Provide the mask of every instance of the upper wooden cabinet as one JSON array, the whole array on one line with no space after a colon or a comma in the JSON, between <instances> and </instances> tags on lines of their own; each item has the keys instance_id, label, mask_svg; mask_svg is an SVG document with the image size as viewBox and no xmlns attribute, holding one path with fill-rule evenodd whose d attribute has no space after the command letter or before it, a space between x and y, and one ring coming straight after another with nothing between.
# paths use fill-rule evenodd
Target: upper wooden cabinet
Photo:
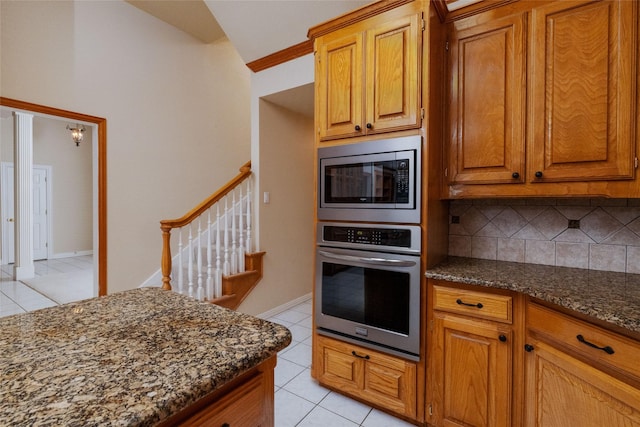
<instances>
[{"instance_id":1,"label":"upper wooden cabinet","mask_svg":"<svg viewBox=\"0 0 640 427\"><path fill-rule=\"evenodd\" d=\"M526 41L525 37L526 15L522 13L465 28L458 28L460 22L452 24L453 31L450 38L450 113L452 120L450 131L451 149L449 167L450 181L460 183L481 183L524 182L525 118L525 91L526 87L525 52Z\"/></svg>"},{"instance_id":2,"label":"upper wooden cabinet","mask_svg":"<svg viewBox=\"0 0 640 427\"><path fill-rule=\"evenodd\" d=\"M528 179L533 182L548 181L615 179L633 178L635 149L634 118L636 66L635 59L637 52L635 32L636 27L637 1L571 2L561 1L535 8L531 12L531 50L530 89L532 93L530 119L531 131L531 166L528 172Z\"/></svg>"},{"instance_id":3,"label":"upper wooden cabinet","mask_svg":"<svg viewBox=\"0 0 640 427\"><path fill-rule=\"evenodd\" d=\"M623 183L591 185L596 182L633 180L635 174L637 105L638 6L636 1L579 1L533 2L523 1L449 23L449 145L448 168L449 194L454 196L547 195L583 194L635 197ZM526 184L513 186L469 186L465 184L507 184Z\"/></svg>"},{"instance_id":4,"label":"upper wooden cabinet","mask_svg":"<svg viewBox=\"0 0 640 427\"><path fill-rule=\"evenodd\" d=\"M355 24L316 39L316 84L317 124L320 141L415 128L421 125L420 104L420 66L423 24L422 15L413 5L409 4Z\"/></svg>"}]
</instances>

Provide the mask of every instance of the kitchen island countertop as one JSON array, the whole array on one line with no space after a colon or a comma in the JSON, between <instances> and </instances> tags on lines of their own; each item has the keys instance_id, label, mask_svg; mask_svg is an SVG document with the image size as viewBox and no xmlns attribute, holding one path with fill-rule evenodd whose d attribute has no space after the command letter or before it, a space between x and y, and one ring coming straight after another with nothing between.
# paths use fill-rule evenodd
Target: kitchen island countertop
<instances>
[{"instance_id":1,"label":"kitchen island countertop","mask_svg":"<svg viewBox=\"0 0 640 427\"><path fill-rule=\"evenodd\" d=\"M453 257L449 257L447 260L426 271L427 278L516 291L616 326L629 331L636 335L640 332L640 275L602 271L531 264Z\"/></svg>"},{"instance_id":2,"label":"kitchen island countertop","mask_svg":"<svg viewBox=\"0 0 640 427\"><path fill-rule=\"evenodd\" d=\"M283 326L157 288L141 288L0 319L0 425L59 426L149 426L164 420L271 357L290 343L292 334Z\"/></svg>"}]
</instances>

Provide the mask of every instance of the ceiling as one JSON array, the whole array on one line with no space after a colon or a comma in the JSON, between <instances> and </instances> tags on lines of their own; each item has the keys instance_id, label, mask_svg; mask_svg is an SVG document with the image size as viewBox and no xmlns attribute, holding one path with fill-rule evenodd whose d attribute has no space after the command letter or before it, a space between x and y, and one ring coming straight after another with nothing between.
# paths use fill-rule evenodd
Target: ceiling
<instances>
[{"instance_id":1,"label":"ceiling","mask_svg":"<svg viewBox=\"0 0 640 427\"><path fill-rule=\"evenodd\" d=\"M162 0L125 0L130 4L188 33L207 44L226 36L234 46L246 64L307 40L307 32L309 28L372 2L363 0Z\"/></svg>"}]
</instances>

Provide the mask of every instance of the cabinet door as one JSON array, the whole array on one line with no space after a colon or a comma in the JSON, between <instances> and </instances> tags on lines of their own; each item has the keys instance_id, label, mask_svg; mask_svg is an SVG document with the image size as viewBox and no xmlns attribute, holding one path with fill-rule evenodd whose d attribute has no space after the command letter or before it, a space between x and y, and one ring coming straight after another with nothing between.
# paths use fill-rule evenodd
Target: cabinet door
<instances>
[{"instance_id":1,"label":"cabinet door","mask_svg":"<svg viewBox=\"0 0 640 427\"><path fill-rule=\"evenodd\" d=\"M449 178L451 183L522 183L525 175L525 120L526 114L525 91L526 86L525 13L512 16L461 29L465 21L452 24L453 31L450 40L450 80L449 111L450 121Z\"/></svg>"},{"instance_id":2,"label":"cabinet door","mask_svg":"<svg viewBox=\"0 0 640 427\"><path fill-rule=\"evenodd\" d=\"M417 384L417 369L416 364L408 361L354 345L322 336L317 336L314 351L314 376L319 382L337 389L342 392L369 402L396 413L412 418L416 418L417 408L416 400Z\"/></svg>"},{"instance_id":3,"label":"cabinet door","mask_svg":"<svg viewBox=\"0 0 640 427\"><path fill-rule=\"evenodd\" d=\"M531 162L528 173L531 182L545 182L579 180L609 180L634 178L635 137L633 131L635 105L637 1L610 1L594 2L558 1L532 10L531 64L530 89L532 94L531 127Z\"/></svg>"},{"instance_id":4,"label":"cabinet door","mask_svg":"<svg viewBox=\"0 0 640 427\"><path fill-rule=\"evenodd\" d=\"M335 34L321 38L318 43L318 52L316 56L316 91L318 111L317 111L320 140L333 139L346 136L356 136L364 134L363 121L363 63L364 59L363 50L363 36L361 32L351 34L344 31L340 31Z\"/></svg>"},{"instance_id":5,"label":"cabinet door","mask_svg":"<svg viewBox=\"0 0 640 427\"><path fill-rule=\"evenodd\" d=\"M412 418L416 417L416 364L381 354L365 352L369 357L365 364L363 388L363 395L373 403L379 405L392 411Z\"/></svg>"},{"instance_id":6,"label":"cabinet door","mask_svg":"<svg viewBox=\"0 0 640 427\"><path fill-rule=\"evenodd\" d=\"M511 425L512 341L511 329L502 325L436 312L434 319L432 357L430 373L432 388L432 417L429 422L436 426L476 426L507 427Z\"/></svg>"},{"instance_id":7,"label":"cabinet door","mask_svg":"<svg viewBox=\"0 0 640 427\"><path fill-rule=\"evenodd\" d=\"M602 372L539 340L530 339L526 341L533 346L533 350L526 355L526 373L525 426L555 427L571 426L592 427L613 426L636 427L640 426L640 391Z\"/></svg>"},{"instance_id":8,"label":"cabinet door","mask_svg":"<svg viewBox=\"0 0 640 427\"><path fill-rule=\"evenodd\" d=\"M422 45L422 21L421 14L415 14L391 20L366 32L366 123L367 133L373 133L417 127L421 126L420 103L420 53Z\"/></svg>"}]
</instances>

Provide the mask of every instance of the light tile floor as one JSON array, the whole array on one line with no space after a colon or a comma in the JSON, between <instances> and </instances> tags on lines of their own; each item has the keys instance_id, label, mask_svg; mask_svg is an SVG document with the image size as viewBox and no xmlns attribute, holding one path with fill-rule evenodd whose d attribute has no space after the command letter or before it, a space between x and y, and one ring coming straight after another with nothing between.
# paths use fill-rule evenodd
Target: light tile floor
<instances>
[{"instance_id":1,"label":"light tile floor","mask_svg":"<svg viewBox=\"0 0 640 427\"><path fill-rule=\"evenodd\" d=\"M319 385L310 375L311 358L312 306L310 300L267 319L285 326L292 332L292 344L278 354L278 360L275 372L275 427L309 427L313 426L332 427L406 427L412 425Z\"/></svg>"},{"instance_id":2,"label":"light tile floor","mask_svg":"<svg viewBox=\"0 0 640 427\"><path fill-rule=\"evenodd\" d=\"M20 282L12 280L13 265L2 265L0 268L0 317L17 314L57 305L55 302L24 284ZM75 257L37 261L34 264L36 276L45 276L49 274L60 273L64 273L77 270L93 269L93 259L91 255Z\"/></svg>"},{"instance_id":3,"label":"light tile floor","mask_svg":"<svg viewBox=\"0 0 640 427\"><path fill-rule=\"evenodd\" d=\"M292 344L278 354L278 360L275 372L275 427L310 427L315 426L330 427L408 427L410 424L321 386L310 377L311 355L312 308L310 300L267 319L288 327L292 334ZM0 266L0 317L31 311L56 305L56 303L25 285L10 279L13 266ZM41 275L68 271L75 268L86 268L87 259L71 261L67 258L65 263L61 260L49 260L36 263L36 274Z\"/></svg>"}]
</instances>

